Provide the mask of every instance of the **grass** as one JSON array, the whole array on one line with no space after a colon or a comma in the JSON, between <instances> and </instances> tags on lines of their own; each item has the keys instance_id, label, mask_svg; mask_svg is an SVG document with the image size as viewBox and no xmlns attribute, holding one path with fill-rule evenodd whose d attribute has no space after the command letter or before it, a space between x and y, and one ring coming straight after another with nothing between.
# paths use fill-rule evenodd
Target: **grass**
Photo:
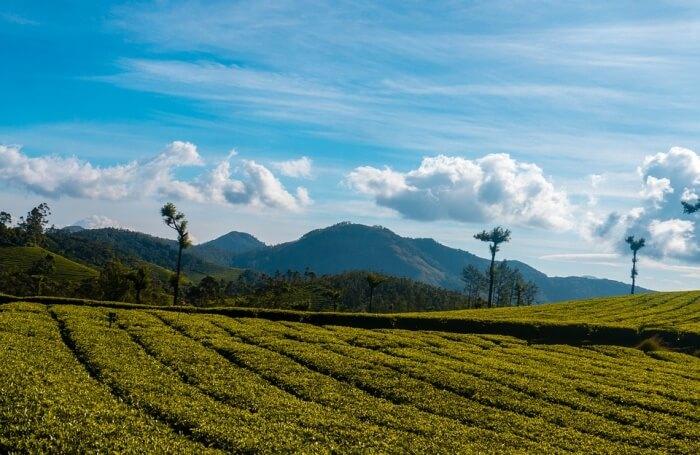
<instances>
[{"instance_id":1,"label":"grass","mask_svg":"<svg viewBox=\"0 0 700 455\"><path fill-rule=\"evenodd\" d=\"M671 329L696 333L700 333L700 291L684 291L680 292L650 293L639 295L601 298L526 307L467 310L419 314L426 317L478 319L482 318L499 321L520 320L545 323L551 322L564 323L582 323L641 329Z\"/></svg>"},{"instance_id":2,"label":"grass","mask_svg":"<svg viewBox=\"0 0 700 455\"><path fill-rule=\"evenodd\" d=\"M34 263L50 254L54 257L55 268L54 272L50 275L51 278L60 281L80 281L87 278L97 277L98 272L91 268L70 260L64 257L39 247L0 247L0 267L12 270L26 271L31 268Z\"/></svg>"},{"instance_id":3,"label":"grass","mask_svg":"<svg viewBox=\"0 0 700 455\"><path fill-rule=\"evenodd\" d=\"M201 312L190 313L146 308L62 304L59 300L45 304L11 302L0 307L0 378L0 439L0 449L28 452L207 452L323 453L336 452L414 453L573 452L602 453L697 453L700 446L700 359L672 351L644 351L619 346L538 344L505 335L465 334L418 330L374 329L237 317ZM111 325L107 315L116 314Z\"/></svg>"}]
</instances>

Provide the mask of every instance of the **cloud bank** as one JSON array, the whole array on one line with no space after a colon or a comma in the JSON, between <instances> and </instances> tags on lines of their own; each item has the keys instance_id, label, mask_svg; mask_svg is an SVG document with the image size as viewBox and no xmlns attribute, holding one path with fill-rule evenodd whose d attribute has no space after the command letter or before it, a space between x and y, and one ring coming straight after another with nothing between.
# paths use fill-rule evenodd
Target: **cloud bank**
<instances>
[{"instance_id":1,"label":"cloud bank","mask_svg":"<svg viewBox=\"0 0 700 455\"><path fill-rule=\"evenodd\" d=\"M592 232L594 237L620 240L615 243L619 250L627 252L627 247L622 240L629 235L647 238L647 246L642 250L643 254L659 259L669 258L693 262L700 260L700 249L697 244L698 232L697 215L683 214L681 201L696 202L700 194L700 156L692 150L674 146L669 151L646 157L638 170L641 186L639 193L639 205L624 213L614 212L593 222Z\"/></svg>"},{"instance_id":2,"label":"cloud bank","mask_svg":"<svg viewBox=\"0 0 700 455\"><path fill-rule=\"evenodd\" d=\"M397 172L388 167L381 169L368 166L359 167L347 175L345 181L348 186L360 193L372 196L378 205L394 209L406 218L429 221L447 219L465 222L500 222L559 230L572 228L572 208L564 192L556 189L551 181L544 176L542 169L531 163L518 162L506 154L491 154L475 160L442 155L424 158L419 168L408 172Z\"/></svg>"},{"instance_id":3,"label":"cloud bank","mask_svg":"<svg viewBox=\"0 0 700 455\"><path fill-rule=\"evenodd\" d=\"M10 187L23 190L53 199L65 197L108 200L138 199L148 197L240 205L250 205L296 211L312 203L306 188L298 187L294 195L288 192L276 176L266 167L252 160L240 160L240 166L232 170L230 160L234 155L221 162L209 173L204 172L191 181L180 180L173 175L177 169L183 167L203 167L204 163L194 144L175 140L156 156L143 160L103 167L72 157L67 158L54 156L28 157L19 147L0 145L0 182Z\"/></svg>"}]
</instances>

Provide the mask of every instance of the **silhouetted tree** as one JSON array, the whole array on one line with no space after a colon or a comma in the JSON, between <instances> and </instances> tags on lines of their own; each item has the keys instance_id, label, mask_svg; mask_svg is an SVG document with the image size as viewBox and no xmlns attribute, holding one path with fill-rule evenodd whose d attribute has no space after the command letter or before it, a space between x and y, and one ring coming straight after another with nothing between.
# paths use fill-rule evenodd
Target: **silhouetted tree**
<instances>
[{"instance_id":1,"label":"silhouetted tree","mask_svg":"<svg viewBox=\"0 0 700 455\"><path fill-rule=\"evenodd\" d=\"M110 260L101 268L98 280L103 299L115 301L125 301L129 293L130 289L129 271L119 260Z\"/></svg>"},{"instance_id":2,"label":"silhouetted tree","mask_svg":"<svg viewBox=\"0 0 700 455\"><path fill-rule=\"evenodd\" d=\"M494 228L489 232L485 231L485 230L475 235L474 238L481 241L490 243L489 248L491 255L491 262L489 272L489 288L487 304L490 309L493 303L493 296L495 272L495 255L500 250L499 245L509 241L511 233L510 231L499 226Z\"/></svg>"},{"instance_id":3,"label":"silhouetted tree","mask_svg":"<svg viewBox=\"0 0 700 455\"><path fill-rule=\"evenodd\" d=\"M48 217L51 213L49 206L45 203L41 203L30 211L26 217L20 217L20 221L18 227L22 235L23 241L25 245L34 246L43 246L45 242L44 230L48 222Z\"/></svg>"},{"instance_id":4,"label":"silhouetted tree","mask_svg":"<svg viewBox=\"0 0 700 455\"><path fill-rule=\"evenodd\" d=\"M380 275L373 273L369 273L366 278L369 287L370 293L368 308L368 312L372 313L372 306L374 294L375 289L380 285L386 281L386 278Z\"/></svg>"},{"instance_id":5,"label":"silhouetted tree","mask_svg":"<svg viewBox=\"0 0 700 455\"><path fill-rule=\"evenodd\" d=\"M0 213L0 245L13 245L15 242L15 231L12 227L12 215L6 212L2 211Z\"/></svg>"},{"instance_id":6,"label":"silhouetted tree","mask_svg":"<svg viewBox=\"0 0 700 455\"><path fill-rule=\"evenodd\" d=\"M488 284L488 280L485 275L479 269L472 265L470 265L462 270L462 280L465 284L465 292L469 300L469 306L481 306L481 301L483 303L482 292Z\"/></svg>"},{"instance_id":7,"label":"silhouetted tree","mask_svg":"<svg viewBox=\"0 0 700 455\"><path fill-rule=\"evenodd\" d=\"M151 283L151 278L145 266L139 266L136 270L132 270L128 275L128 278L131 282L133 286L135 294L135 299L137 304L141 303L142 292L146 290Z\"/></svg>"},{"instance_id":8,"label":"silhouetted tree","mask_svg":"<svg viewBox=\"0 0 700 455\"><path fill-rule=\"evenodd\" d=\"M54 256L48 253L46 256L34 262L28 271L28 275L34 278L36 284L35 291L35 295L39 296L42 295L42 285L47 276L54 272L55 266Z\"/></svg>"},{"instance_id":9,"label":"silhouetted tree","mask_svg":"<svg viewBox=\"0 0 700 455\"><path fill-rule=\"evenodd\" d=\"M700 200L694 203L690 203L685 201L681 201L681 203L683 207L683 212L687 214L690 214L695 213L700 210Z\"/></svg>"},{"instance_id":10,"label":"silhouetted tree","mask_svg":"<svg viewBox=\"0 0 700 455\"><path fill-rule=\"evenodd\" d=\"M629 244L631 251L632 249L633 255L631 277L632 281L631 290L631 294L634 294L635 290L635 285L636 277L638 273L636 265L638 260L637 255L638 251L645 246L645 239L641 238L637 240L635 240L634 236L628 236L625 240L627 244Z\"/></svg>"},{"instance_id":11,"label":"silhouetted tree","mask_svg":"<svg viewBox=\"0 0 700 455\"><path fill-rule=\"evenodd\" d=\"M168 202L161 209L161 215L166 225L177 232L178 240L178 254L176 268L176 274L174 280L174 290L173 305L177 305L179 297L182 253L183 249L187 248L192 245L187 227L188 223L183 213L178 211L174 203Z\"/></svg>"}]
</instances>

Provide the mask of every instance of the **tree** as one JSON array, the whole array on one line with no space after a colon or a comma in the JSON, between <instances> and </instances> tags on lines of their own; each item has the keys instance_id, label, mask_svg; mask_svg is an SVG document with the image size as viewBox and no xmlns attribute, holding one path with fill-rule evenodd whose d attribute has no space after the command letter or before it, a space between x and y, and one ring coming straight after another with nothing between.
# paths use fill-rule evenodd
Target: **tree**
<instances>
[{"instance_id":1,"label":"tree","mask_svg":"<svg viewBox=\"0 0 700 455\"><path fill-rule=\"evenodd\" d=\"M130 290L129 270L119 261L115 259L106 262L100 271L98 280L103 299L114 301L122 301L126 300Z\"/></svg>"},{"instance_id":2,"label":"tree","mask_svg":"<svg viewBox=\"0 0 700 455\"><path fill-rule=\"evenodd\" d=\"M684 213L689 214L695 213L700 210L700 201L698 201L694 203L690 203L685 201L681 201L681 203L683 207L683 211Z\"/></svg>"},{"instance_id":3,"label":"tree","mask_svg":"<svg viewBox=\"0 0 700 455\"><path fill-rule=\"evenodd\" d=\"M46 256L34 262L28 271L28 275L34 278L36 282L35 295L40 296L42 293L42 285L46 277L54 272L55 266L54 256L48 253Z\"/></svg>"},{"instance_id":4,"label":"tree","mask_svg":"<svg viewBox=\"0 0 700 455\"><path fill-rule=\"evenodd\" d=\"M489 248L491 255L491 260L489 272L489 288L487 304L490 309L493 303L494 278L495 272L495 255L500 250L499 245L509 241L511 233L510 231L499 226L494 228L489 232L485 231L485 230L475 235L474 238L481 241L490 243Z\"/></svg>"},{"instance_id":5,"label":"tree","mask_svg":"<svg viewBox=\"0 0 700 455\"><path fill-rule=\"evenodd\" d=\"M134 270L129 273L127 277L131 282L133 286L135 293L135 299L137 304L141 304L141 298L142 292L146 290L150 286L151 282L151 278L147 270L143 265Z\"/></svg>"},{"instance_id":6,"label":"tree","mask_svg":"<svg viewBox=\"0 0 700 455\"><path fill-rule=\"evenodd\" d=\"M638 273L636 265L638 261L637 256L638 251L645 246L645 239L641 238L637 240L635 240L634 236L628 236L625 240L629 245L633 253L632 267L631 276L632 281L631 290L631 294L635 294L635 285L636 277Z\"/></svg>"},{"instance_id":7,"label":"tree","mask_svg":"<svg viewBox=\"0 0 700 455\"><path fill-rule=\"evenodd\" d=\"M15 231L12 227L12 218L11 214L0 210L0 245L10 245L14 244Z\"/></svg>"},{"instance_id":8,"label":"tree","mask_svg":"<svg viewBox=\"0 0 700 455\"><path fill-rule=\"evenodd\" d=\"M484 273L482 273L479 269L472 265L470 265L462 270L462 279L465 283L465 292L467 296L470 307L475 306L481 306L479 302L483 302L482 292L487 285L487 279Z\"/></svg>"},{"instance_id":9,"label":"tree","mask_svg":"<svg viewBox=\"0 0 700 455\"><path fill-rule=\"evenodd\" d=\"M174 281L174 290L173 305L177 305L179 297L180 280L181 270L182 251L191 245L190 235L187 229L187 221L185 215L177 210L176 206L172 203L168 201L161 209L161 215L166 225L176 231L178 238L178 254L176 268L176 273Z\"/></svg>"},{"instance_id":10,"label":"tree","mask_svg":"<svg viewBox=\"0 0 700 455\"><path fill-rule=\"evenodd\" d=\"M368 307L368 312L372 313L372 307L374 292L377 287L386 281L386 278L380 275L373 273L369 273L366 278L370 291L370 295Z\"/></svg>"},{"instance_id":11,"label":"tree","mask_svg":"<svg viewBox=\"0 0 700 455\"><path fill-rule=\"evenodd\" d=\"M48 216L52 214L49 207L46 203L42 203L30 210L26 217L20 217L19 228L23 238L25 245L34 246L43 246L45 242L44 230L48 222Z\"/></svg>"}]
</instances>

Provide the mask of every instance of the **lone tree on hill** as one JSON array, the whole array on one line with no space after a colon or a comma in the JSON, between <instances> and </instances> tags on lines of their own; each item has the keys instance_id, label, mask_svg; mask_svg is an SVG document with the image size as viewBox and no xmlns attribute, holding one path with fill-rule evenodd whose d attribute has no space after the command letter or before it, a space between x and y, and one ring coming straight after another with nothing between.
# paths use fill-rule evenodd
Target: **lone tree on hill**
<instances>
[{"instance_id":1,"label":"lone tree on hill","mask_svg":"<svg viewBox=\"0 0 700 455\"><path fill-rule=\"evenodd\" d=\"M166 225L177 232L178 239L178 255L176 267L176 273L174 283L174 292L173 305L177 305L179 296L179 289L181 269L182 250L192 245L187 227L188 223L184 214L178 211L174 203L168 202L161 208L161 215Z\"/></svg>"},{"instance_id":2,"label":"lone tree on hill","mask_svg":"<svg viewBox=\"0 0 700 455\"><path fill-rule=\"evenodd\" d=\"M500 250L499 245L509 241L511 233L510 230L497 226L489 232L485 231L485 230L473 236L476 239L485 242L490 242L489 249L491 253L491 260L489 272L489 277L488 308L492 308L492 302L494 285L495 269L495 255Z\"/></svg>"},{"instance_id":3,"label":"lone tree on hill","mask_svg":"<svg viewBox=\"0 0 700 455\"><path fill-rule=\"evenodd\" d=\"M631 290L631 294L635 294L635 285L636 277L638 273L636 265L638 261L637 256L638 251L645 246L645 239L641 238L637 240L635 240L634 236L628 236L625 240L630 247L633 253L632 268L631 275L632 281Z\"/></svg>"},{"instance_id":4,"label":"lone tree on hill","mask_svg":"<svg viewBox=\"0 0 700 455\"><path fill-rule=\"evenodd\" d=\"M373 273L369 273L366 278L370 291L370 295L368 307L368 312L372 313L372 307L374 292L377 287L386 281L386 278L380 275Z\"/></svg>"},{"instance_id":5,"label":"lone tree on hill","mask_svg":"<svg viewBox=\"0 0 700 455\"><path fill-rule=\"evenodd\" d=\"M683 207L683 212L687 214L690 214L695 213L700 210L700 201L693 203L688 202L684 201L680 201Z\"/></svg>"}]
</instances>

